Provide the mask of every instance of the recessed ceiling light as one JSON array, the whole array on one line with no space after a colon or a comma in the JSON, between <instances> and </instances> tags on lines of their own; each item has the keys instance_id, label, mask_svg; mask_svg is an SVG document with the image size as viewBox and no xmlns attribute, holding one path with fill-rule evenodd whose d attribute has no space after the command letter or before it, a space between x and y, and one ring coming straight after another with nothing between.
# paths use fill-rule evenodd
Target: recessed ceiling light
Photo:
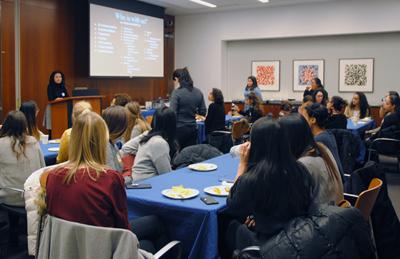
<instances>
[{"instance_id":1,"label":"recessed ceiling light","mask_svg":"<svg viewBox=\"0 0 400 259\"><path fill-rule=\"evenodd\" d=\"M258 0L259 2L264 3L269 3L269 0Z\"/></svg>"},{"instance_id":2,"label":"recessed ceiling light","mask_svg":"<svg viewBox=\"0 0 400 259\"><path fill-rule=\"evenodd\" d=\"M213 8L214 8L218 7L216 5L205 1L199 0L189 0L192 2L202 5Z\"/></svg>"}]
</instances>

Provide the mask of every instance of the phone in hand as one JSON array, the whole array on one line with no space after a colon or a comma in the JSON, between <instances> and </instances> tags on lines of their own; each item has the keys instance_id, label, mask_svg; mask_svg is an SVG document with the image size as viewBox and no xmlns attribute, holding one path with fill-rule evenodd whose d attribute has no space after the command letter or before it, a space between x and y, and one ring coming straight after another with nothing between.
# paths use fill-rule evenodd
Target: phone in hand
<instances>
[{"instance_id":1,"label":"phone in hand","mask_svg":"<svg viewBox=\"0 0 400 259\"><path fill-rule=\"evenodd\" d=\"M204 196L206 197L202 197L200 198L202 202L203 201L206 205L212 205L220 203L214 199L215 198L208 196Z\"/></svg>"},{"instance_id":2,"label":"phone in hand","mask_svg":"<svg viewBox=\"0 0 400 259\"><path fill-rule=\"evenodd\" d=\"M126 185L126 188L129 189L150 189L152 188L151 184L147 184L143 183L141 184L132 184Z\"/></svg>"}]
</instances>

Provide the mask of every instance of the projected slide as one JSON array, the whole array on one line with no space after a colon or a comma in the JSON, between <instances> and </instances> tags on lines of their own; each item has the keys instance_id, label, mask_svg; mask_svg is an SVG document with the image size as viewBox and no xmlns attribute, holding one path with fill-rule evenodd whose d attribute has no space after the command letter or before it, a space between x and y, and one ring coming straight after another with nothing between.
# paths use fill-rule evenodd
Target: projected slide
<instances>
[{"instance_id":1,"label":"projected slide","mask_svg":"<svg viewBox=\"0 0 400 259\"><path fill-rule=\"evenodd\" d=\"M116 76L139 77L163 77L163 51L164 47L163 36L163 19L153 17L111 8L93 4L90 4L90 76Z\"/></svg>"}]
</instances>

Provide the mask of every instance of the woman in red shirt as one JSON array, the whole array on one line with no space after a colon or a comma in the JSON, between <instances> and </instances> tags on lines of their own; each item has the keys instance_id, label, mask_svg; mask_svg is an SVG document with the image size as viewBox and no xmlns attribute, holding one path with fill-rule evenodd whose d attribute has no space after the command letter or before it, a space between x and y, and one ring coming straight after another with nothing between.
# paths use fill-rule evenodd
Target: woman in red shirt
<instances>
[{"instance_id":1,"label":"woman in red shirt","mask_svg":"<svg viewBox=\"0 0 400 259\"><path fill-rule=\"evenodd\" d=\"M93 112L88 111L83 113L75 119L72 129L69 148L69 158L68 162L52 170L48 175L46 187L46 194L47 210L50 215L70 221L97 226L130 229L130 225L127 215L127 199L122 175L116 171L107 167L106 162L107 156L106 154L109 136L106 123L100 116ZM144 229L136 229L136 225L133 220L131 223L141 244L141 232L147 237L155 237L147 239L154 241L163 235L163 225L156 229L156 233L149 233ZM159 225L158 219L153 216L148 216L139 219L142 225L155 224ZM149 248L141 247L150 252L154 252L154 247ZM146 224L142 223L144 219Z\"/></svg>"}]
</instances>

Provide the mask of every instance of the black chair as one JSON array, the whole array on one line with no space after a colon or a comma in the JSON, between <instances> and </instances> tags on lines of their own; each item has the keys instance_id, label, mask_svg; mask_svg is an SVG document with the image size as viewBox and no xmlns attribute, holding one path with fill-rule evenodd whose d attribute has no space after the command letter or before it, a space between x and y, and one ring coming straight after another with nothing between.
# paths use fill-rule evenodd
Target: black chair
<instances>
[{"instance_id":1,"label":"black chair","mask_svg":"<svg viewBox=\"0 0 400 259\"><path fill-rule=\"evenodd\" d=\"M25 207L8 205L4 203L0 203L0 211L6 212L5 216L9 215L10 221L7 218L6 222L0 222L0 228L2 233L0 235L0 243L5 245L9 245L9 237L15 238L17 241L19 235L18 226L18 222L20 218L26 218L26 212ZM24 192L23 190L11 187L4 187L0 186L0 191L1 189L19 192L22 196ZM0 258L3 258L1 256L6 256L7 252L7 247L0 247L0 254Z\"/></svg>"},{"instance_id":2,"label":"black chair","mask_svg":"<svg viewBox=\"0 0 400 259\"><path fill-rule=\"evenodd\" d=\"M209 134L209 136L208 143L213 146L215 147L223 153L225 153L223 154L229 153L231 147L233 146L232 135L230 131L225 131L219 130L221 131L214 131Z\"/></svg>"},{"instance_id":3,"label":"black chair","mask_svg":"<svg viewBox=\"0 0 400 259\"><path fill-rule=\"evenodd\" d=\"M397 173L400 173L400 140L387 138L378 138L373 140L368 150L369 151L368 158L369 162L372 160L383 166L396 164Z\"/></svg>"},{"instance_id":4,"label":"black chair","mask_svg":"<svg viewBox=\"0 0 400 259\"><path fill-rule=\"evenodd\" d=\"M360 153L361 139L357 136L353 135L349 130L339 129L329 129L328 131L332 133L334 136L337 144L340 160L345 174L349 174L355 170L357 166L357 159Z\"/></svg>"}]
</instances>

